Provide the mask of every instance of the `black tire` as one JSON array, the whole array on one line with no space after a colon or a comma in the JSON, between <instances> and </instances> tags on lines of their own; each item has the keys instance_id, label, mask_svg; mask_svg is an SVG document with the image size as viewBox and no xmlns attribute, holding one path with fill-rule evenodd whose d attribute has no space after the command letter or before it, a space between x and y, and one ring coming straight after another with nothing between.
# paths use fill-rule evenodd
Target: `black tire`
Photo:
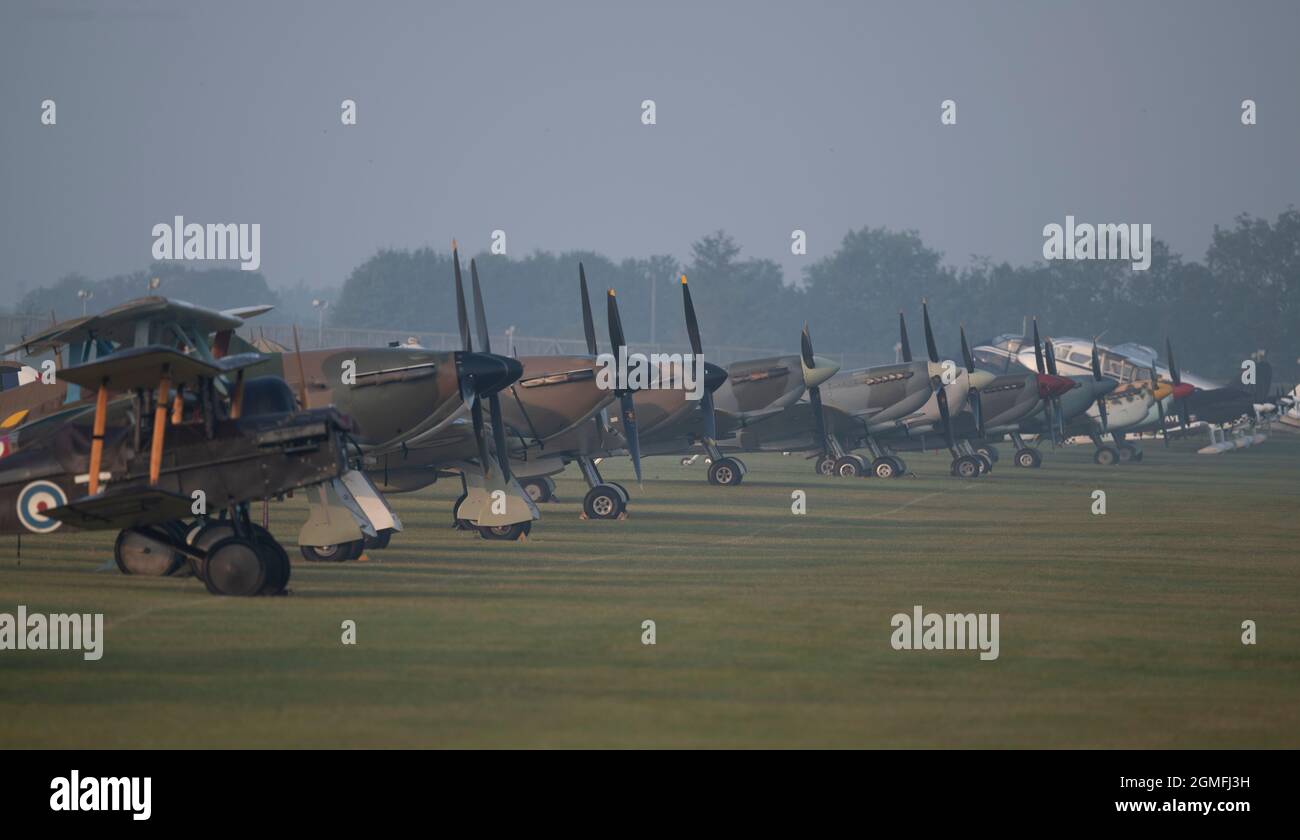
<instances>
[{"instance_id":1,"label":"black tire","mask_svg":"<svg viewBox=\"0 0 1300 840\"><path fill-rule=\"evenodd\" d=\"M482 538L486 540L511 541L517 541L528 535L531 530L532 520L503 526L478 526L478 530Z\"/></svg>"},{"instance_id":2,"label":"black tire","mask_svg":"<svg viewBox=\"0 0 1300 840\"><path fill-rule=\"evenodd\" d=\"M584 498L583 505L584 513L588 519L599 520L617 519L619 515L623 513L626 507L622 492L616 487L606 484L599 484L589 490Z\"/></svg>"},{"instance_id":3,"label":"black tire","mask_svg":"<svg viewBox=\"0 0 1300 840\"><path fill-rule=\"evenodd\" d=\"M981 467L981 474L984 475L992 472L993 466L992 460L985 455L981 454L978 454L974 456L979 460Z\"/></svg>"},{"instance_id":4,"label":"black tire","mask_svg":"<svg viewBox=\"0 0 1300 840\"><path fill-rule=\"evenodd\" d=\"M197 531L191 530L188 542L191 546L207 552L219 541L235 535L234 529L229 520L210 520L199 527ZM206 580L206 561L191 557L189 560L192 573L201 580Z\"/></svg>"},{"instance_id":5,"label":"black tire","mask_svg":"<svg viewBox=\"0 0 1300 840\"><path fill-rule=\"evenodd\" d=\"M901 478L907 474L908 468L905 461L901 457L894 455L884 456L888 458L895 464L896 471L894 477L895 478Z\"/></svg>"},{"instance_id":6,"label":"black tire","mask_svg":"<svg viewBox=\"0 0 1300 840\"><path fill-rule=\"evenodd\" d=\"M720 486L735 486L741 483L745 474L742 467L734 458L724 457L711 464L709 470L709 483Z\"/></svg>"},{"instance_id":7,"label":"black tire","mask_svg":"<svg viewBox=\"0 0 1300 840\"><path fill-rule=\"evenodd\" d=\"M1038 468L1041 464L1042 459L1040 453L1032 448L1027 447L1017 450L1015 456L1015 462L1018 467L1025 468Z\"/></svg>"},{"instance_id":8,"label":"black tire","mask_svg":"<svg viewBox=\"0 0 1300 840\"><path fill-rule=\"evenodd\" d=\"M954 460L952 467L953 475L959 478L968 479L978 478L982 473L982 465L979 459L975 456L963 455Z\"/></svg>"},{"instance_id":9,"label":"black tire","mask_svg":"<svg viewBox=\"0 0 1300 840\"><path fill-rule=\"evenodd\" d=\"M818 459L815 464L815 470L819 475L828 476L834 475L835 465L835 459L827 457L823 457Z\"/></svg>"},{"instance_id":10,"label":"black tire","mask_svg":"<svg viewBox=\"0 0 1300 840\"><path fill-rule=\"evenodd\" d=\"M881 456L873 461L871 467L871 474L878 478L887 479L897 477L898 469L895 459L889 456Z\"/></svg>"},{"instance_id":11,"label":"black tire","mask_svg":"<svg viewBox=\"0 0 1300 840\"><path fill-rule=\"evenodd\" d=\"M291 575L291 565L287 552L280 543L274 540L263 540L259 539L256 544L257 548L262 552L267 565L266 579L259 593L260 595L273 596L281 594L285 591Z\"/></svg>"},{"instance_id":12,"label":"black tire","mask_svg":"<svg viewBox=\"0 0 1300 840\"><path fill-rule=\"evenodd\" d=\"M468 531L476 530L476 527L471 520L460 518L459 514L461 505L468 497L468 493L463 493L456 501L453 506L452 515L452 526L455 530Z\"/></svg>"},{"instance_id":13,"label":"black tire","mask_svg":"<svg viewBox=\"0 0 1300 840\"><path fill-rule=\"evenodd\" d=\"M856 456L847 455L836 459L834 467L834 474L839 477L844 477L853 478L860 477L864 471L862 463Z\"/></svg>"},{"instance_id":14,"label":"black tire","mask_svg":"<svg viewBox=\"0 0 1300 840\"><path fill-rule=\"evenodd\" d=\"M365 550L381 550L387 548L390 542L393 531L392 529L380 529L376 537L364 537L362 541Z\"/></svg>"},{"instance_id":15,"label":"black tire","mask_svg":"<svg viewBox=\"0 0 1300 840\"><path fill-rule=\"evenodd\" d=\"M207 574L205 582L210 593L223 596L246 597L258 594L266 584L268 572L266 549L255 543L236 537L230 537L217 542L209 553L205 566Z\"/></svg>"},{"instance_id":16,"label":"black tire","mask_svg":"<svg viewBox=\"0 0 1300 840\"><path fill-rule=\"evenodd\" d=\"M1118 464L1121 456L1116 448L1108 446L1104 446L1097 449L1094 455L1094 462L1103 466L1109 466Z\"/></svg>"},{"instance_id":17,"label":"black tire","mask_svg":"<svg viewBox=\"0 0 1300 840\"><path fill-rule=\"evenodd\" d=\"M170 576L183 566L185 558L169 544L135 529L125 529L119 533L114 548L114 559L122 574L156 577ZM179 542L179 524L167 523L160 527Z\"/></svg>"},{"instance_id":18,"label":"black tire","mask_svg":"<svg viewBox=\"0 0 1300 840\"><path fill-rule=\"evenodd\" d=\"M524 491L534 503L540 504L552 501L554 487L547 477L527 478L521 482L521 486Z\"/></svg>"},{"instance_id":19,"label":"black tire","mask_svg":"<svg viewBox=\"0 0 1300 840\"><path fill-rule=\"evenodd\" d=\"M322 546L314 546L300 545L300 552L305 559L310 562L343 562L358 557L365 544L360 540L356 540L334 545Z\"/></svg>"},{"instance_id":20,"label":"black tire","mask_svg":"<svg viewBox=\"0 0 1300 840\"><path fill-rule=\"evenodd\" d=\"M995 464L999 462L1000 454L996 447L990 444L986 444L977 448L977 452L983 455Z\"/></svg>"},{"instance_id":21,"label":"black tire","mask_svg":"<svg viewBox=\"0 0 1300 840\"><path fill-rule=\"evenodd\" d=\"M617 482L604 482L608 485L618 490L621 494L625 505L630 501L630 497L626 487Z\"/></svg>"},{"instance_id":22,"label":"black tire","mask_svg":"<svg viewBox=\"0 0 1300 840\"><path fill-rule=\"evenodd\" d=\"M1118 450L1121 463L1140 462L1140 450L1134 445L1126 442L1118 445L1116 448Z\"/></svg>"}]
</instances>

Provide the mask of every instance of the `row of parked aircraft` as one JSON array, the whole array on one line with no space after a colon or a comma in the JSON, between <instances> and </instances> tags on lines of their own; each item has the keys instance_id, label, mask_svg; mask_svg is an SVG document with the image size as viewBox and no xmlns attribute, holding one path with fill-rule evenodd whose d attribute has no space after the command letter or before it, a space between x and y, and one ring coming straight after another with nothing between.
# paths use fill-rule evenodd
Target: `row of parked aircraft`
<instances>
[{"instance_id":1,"label":"row of parked aircraft","mask_svg":"<svg viewBox=\"0 0 1300 840\"><path fill-rule=\"evenodd\" d=\"M927 305L922 303L925 355L915 360L900 312L901 362L848 371L816 353L806 324L798 353L719 366L706 364L698 400L681 387L657 387L681 379L676 357L660 363L647 387L606 384L584 268L577 267L587 353L513 358L493 353L476 262L471 259L469 299L453 243L455 297L461 350L433 351L414 346L352 347L305 351L250 343L236 332L267 306L218 311L153 296L51 326L3 352L28 357L0 368L0 532L44 534L63 526L119 531L114 556L123 573L153 575L196 574L215 595L281 594L290 576L288 553L254 516L254 505L301 491L310 509L297 541L308 561L345 560L385 546L403 526L385 498L450 478L463 486L450 517L454 526L489 539L524 539L555 491L554 476L575 463L589 487L582 510L590 521L624 517L631 494L599 472L602 459L628 456L639 480L644 456L705 457L712 485L737 486L747 474L740 452L804 452L823 476L896 478L909 472L901 453L940 447L950 452L953 477L978 480L999 462L998 441L1011 440L1017 467L1039 468L1042 442L1081 436L1091 440L1101 466L1143 460L1136 436L1200 419L1220 423L1269 411L1256 393L1182 375L1168 346L1166 368L1148 348L1066 338L1004 336L972 349L960 328L960 360L940 356ZM616 359L627 347L615 292L606 292L609 352ZM690 352L699 359L706 353L686 278L681 281Z\"/></svg>"}]
</instances>

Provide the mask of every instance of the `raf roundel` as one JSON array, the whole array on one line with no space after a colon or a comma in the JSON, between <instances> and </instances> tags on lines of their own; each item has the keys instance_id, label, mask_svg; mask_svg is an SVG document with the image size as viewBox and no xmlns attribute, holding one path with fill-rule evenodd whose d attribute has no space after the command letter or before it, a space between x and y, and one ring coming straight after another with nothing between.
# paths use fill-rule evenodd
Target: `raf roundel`
<instances>
[{"instance_id":1,"label":"raf roundel","mask_svg":"<svg viewBox=\"0 0 1300 840\"><path fill-rule=\"evenodd\" d=\"M30 483L19 494L17 502L17 512L22 525L30 531L38 533L49 533L58 529L63 524L60 520L51 518L45 515L45 511L64 505L67 500L66 494L61 487L52 482L43 480Z\"/></svg>"}]
</instances>

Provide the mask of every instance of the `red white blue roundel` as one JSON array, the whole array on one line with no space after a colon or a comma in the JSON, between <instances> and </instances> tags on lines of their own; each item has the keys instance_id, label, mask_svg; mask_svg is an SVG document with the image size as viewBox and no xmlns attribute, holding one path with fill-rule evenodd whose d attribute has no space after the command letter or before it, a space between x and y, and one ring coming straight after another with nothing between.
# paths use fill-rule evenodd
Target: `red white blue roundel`
<instances>
[{"instance_id":1,"label":"red white blue roundel","mask_svg":"<svg viewBox=\"0 0 1300 840\"><path fill-rule=\"evenodd\" d=\"M20 492L17 502L17 513L22 525L30 531L38 533L49 533L55 531L62 525L62 521L45 516L45 511L64 505L68 499L60 486L50 481L38 480L29 484Z\"/></svg>"}]
</instances>

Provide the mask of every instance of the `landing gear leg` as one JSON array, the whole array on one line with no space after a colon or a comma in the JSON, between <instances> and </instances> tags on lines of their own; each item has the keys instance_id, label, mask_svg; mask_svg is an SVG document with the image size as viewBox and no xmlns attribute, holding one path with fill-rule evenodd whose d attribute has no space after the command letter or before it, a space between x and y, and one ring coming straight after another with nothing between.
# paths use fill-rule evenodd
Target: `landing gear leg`
<instances>
[{"instance_id":1,"label":"landing gear leg","mask_svg":"<svg viewBox=\"0 0 1300 840\"><path fill-rule=\"evenodd\" d=\"M583 501L583 518L590 520L604 520L626 518L626 512L629 499L626 490L619 485L605 482L594 462L588 456L578 456L576 460L584 477L590 488Z\"/></svg>"}]
</instances>

